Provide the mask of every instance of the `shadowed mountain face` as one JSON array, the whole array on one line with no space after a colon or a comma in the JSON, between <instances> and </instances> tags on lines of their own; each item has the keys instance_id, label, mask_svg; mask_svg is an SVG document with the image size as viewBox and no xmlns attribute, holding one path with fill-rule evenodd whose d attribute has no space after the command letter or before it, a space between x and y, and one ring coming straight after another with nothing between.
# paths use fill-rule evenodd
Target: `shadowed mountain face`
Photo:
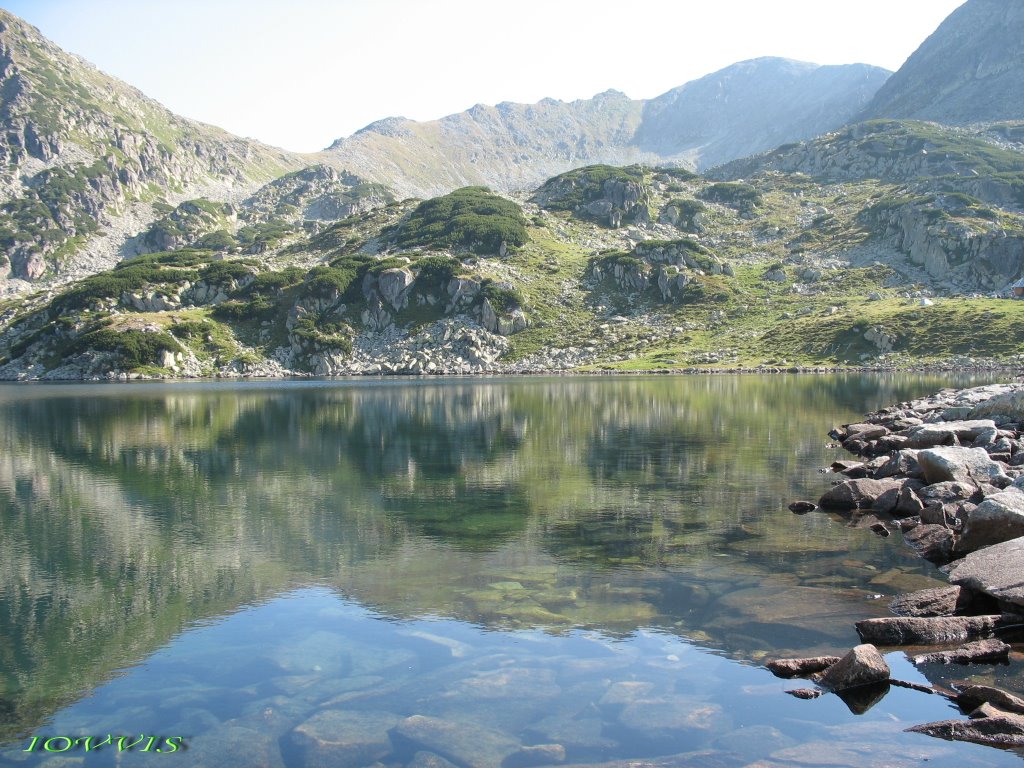
<instances>
[{"instance_id":1,"label":"shadowed mountain face","mask_svg":"<svg viewBox=\"0 0 1024 768\"><path fill-rule=\"evenodd\" d=\"M779 58L766 57L739 63L670 91L644 104L641 123L634 139L636 146L664 157L678 157L691 160L697 167L704 168L793 141L805 139L833 130L843 124L868 102L890 74L886 69L865 65L822 66Z\"/></svg>"},{"instance_id":2,"label":"shadowed mountain face","mask_svg":"<svg viewBox=\"0 0 1024 768\"><path fill-rule=\"evenodd\" d=\"M860 118L911 118L957 125L1024 118L1024 4L1010 0L970 0L950 15L878 92Z\"/></svg>"},{"instance_id":3,"label":"shadowed mountain face","mask_svg":"<svg viewBox=\"0 0 1024 768\"><path fill-rule=\"evenodd\" d=\"M531 188L553 175L587 164L673 163L702 168L840 127L863 107L890 74L885 70L865 65L824 66L768 57L737 64L649 100L632 100L620 92L610 91L570 103L547 99L532 105L502 103L495 107L481 106L428 123L394 117L371 124L351 137L337 140L324 154L331 161L369 179L391 185L402 194L433 196L463 185L484 184L506 191Z\"/></svg>"}]
</instances>

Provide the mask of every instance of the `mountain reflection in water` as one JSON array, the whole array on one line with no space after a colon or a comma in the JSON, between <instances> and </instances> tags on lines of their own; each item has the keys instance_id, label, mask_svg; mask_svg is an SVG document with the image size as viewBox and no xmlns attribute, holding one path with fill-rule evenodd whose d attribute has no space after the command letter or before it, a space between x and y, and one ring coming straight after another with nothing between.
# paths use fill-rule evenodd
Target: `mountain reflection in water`
<instances>
[{"instance_id":1,"label":"mountain reflection in water","mask_svg":"<svg viewBox=\"0 0 1024 768\"><path fill-rule=\"evenodd\" d=\"M850 375L252 383L0 387L0 722L11 743L63 721L136 731L178 724L190 734L224 734L224 724L260 732L254 713L273 711L261 729L285 746L265 760L299 764L308 756L293 729L329 702L355 702L370 730L417 712L415 702L428 702L434 718L465 719L500 692L502 722L478 721L479 728L514 730L525 743L548 743L577 720L589 734L568 758L650 756L708 744L709 723L776 729L772 719L750 720L743 706L777 708L795 718L832 710L835 702L793 703L757 672L727 659L756 664L768 656L833 652L856 643L853 620L887 613L885 595L939 584L934 571L900 545L821 514L796 518L785 508L790 500L818 497L830 480L816 471L838 455L825 445L827 428L876 407L937 390L947 379ZM749 686L753 673L772 695L746 705L721 688ZM565 709L582 695L593 704L588 714ZM151 719L173 692L180 704ZM532 703L509 708L518 695ZM457 702L478 702L468 714Z\"/></svg>"}]
</instances>

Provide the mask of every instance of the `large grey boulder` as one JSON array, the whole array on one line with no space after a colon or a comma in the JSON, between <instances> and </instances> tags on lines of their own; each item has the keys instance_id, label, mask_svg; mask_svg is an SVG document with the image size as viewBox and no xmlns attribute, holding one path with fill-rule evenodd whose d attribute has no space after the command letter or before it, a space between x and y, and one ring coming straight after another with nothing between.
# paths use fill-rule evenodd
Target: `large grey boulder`
<instances>
[{"instance_id":1,"label":"large grey boulder","mask_svg":"<svg viewBox=\"0 0 1024 768\"><path fill-rule=\"evenodd\" d=\"M964 443L971 443L986 430L995 428L995 424L991 419L927 423L908 429L903 435L908 439L904 447L911 448L929 448L937 446L951 445L955 442Z\"/></svg>"},{"instance_id":2,"label":"large grey boulder","mask_svg":"<svg viewBox=\"0 0 1024 768\"><path fill-rule=\"evenodd\" d=\"M974 590L986 593L1002 601L1024 606L1024 535L971 553L962 559L951 564L948 568L950 582L964 586Z\"/></svg>"},{"instance_id":3,"label":"large grey boulder","mask_svg":"<svg viewBox=\"0 0 1024 768\"><path fill-rule=\"evenodd\" d=\"M918 451L917 460L924 474L925 481L929 484L952 481L962 483L973 483L990 482L996 477L1006 477L1002 465L990 459L988 453L982 448L944 447L937 447Z\"/></svg>"},{"instance_id":4,"label":"large grey boulder","mask_svg":"<svg viewBox=\"0 0 1024 768\"><path fill-rule=\"evenodd\" d=\"M962 531L954 548L960 553L967 553L1024 536L1024 492L1016 488L1011 488L988 497L966 515Z\"/></svg>"},{"instance_id":5,"label":"large grey boulder","mask_svg":"<svg viewBox=\"0 0 1024 768\"><path fill-rule=\"evenodd\" d=\"M408 302L408 292L415 280L413 273L408 268L391 268L381 272L378 277L378 290L383 299L397 311L405 307Z\"/></svg>"},{"instance_id":6,"label":"large grey boulder","mask_svg":"<svg viewBox=\"0 0 1024 768\"><path fill-rule=\"evenodd\" d=\"M1004 421L1024 421L1024 389L1018 386L997 393L975 406L971 413L972 418L987 417Z\"/></svg>"}]
</instances>

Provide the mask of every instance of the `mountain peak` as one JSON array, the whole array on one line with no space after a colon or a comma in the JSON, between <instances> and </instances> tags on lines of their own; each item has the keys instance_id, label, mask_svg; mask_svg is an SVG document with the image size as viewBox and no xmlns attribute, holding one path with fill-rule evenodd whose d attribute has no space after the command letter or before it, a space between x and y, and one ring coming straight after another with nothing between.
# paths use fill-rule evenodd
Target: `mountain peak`
<instances>
[{"instance_id":1,"label":"mountain peak","mask_svg":"<svg viewBox=\"0 0 1024 768\"><path fill-rule=\"evenodd\" d=\"M958 125L1024 118L1024 4L1018 0L969 0L950 15L878 92L860 118L910 118Z\"/></svg>"}]
</instances>

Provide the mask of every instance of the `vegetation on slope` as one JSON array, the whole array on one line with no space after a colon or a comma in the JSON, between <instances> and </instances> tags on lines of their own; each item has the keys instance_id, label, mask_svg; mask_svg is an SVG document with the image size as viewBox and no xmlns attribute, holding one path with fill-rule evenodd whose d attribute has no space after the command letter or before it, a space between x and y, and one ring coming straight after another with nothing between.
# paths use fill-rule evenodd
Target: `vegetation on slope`
<instances>
[{"instance_id":1,"label":"vegetation on slope","mask_svg":"<svg viewBox=\"0 0 1024 768\"><path fill-rule=\"evenodd\" d=\"M965 192L920 189L910 182L822 181L802 173L762 172L740 181L711 181L683 171L633 168L566 173L545 185L546 191L588 196L576 183L598 178L603 196L632 189L644 210L659 213L612 225L570 205L519 203L474 186L425 202L390 203L329 221L300 220L265 196L266 210L248 219L242 214L226 248L216 241L230 212L214 203L192 201L193 219L207 222L194 230L194 242L211 246L142 256L20 308L8 303L0 343L10 370L54 371L68 361L101 375L110 368L156 374L173 357L192 373L280 370L339 373L356 357L417 354L424 367L435 350L465 329L481 329L489 366L495 357L528 369L588 367L628 370L811 365L903 365L971 357L1018 360L1024 304L970 294L1004 288L1021 273L1012 248L1024 238L1024 220L1014 209ZM453 352L446 365L464 365L466 350Z\"/></svg>"},{"instance_id":2,"label":"vegetation on slope","mask_svg":"<svg viewBox=\"0 0 1024 768\"><path fill-rule=\"evenodd\" d=\"M466 249L482 255L498 253L504 244L505 248L519 248L527 242L526 222L518 205L513 201L500 197L484 187L465 187L446 195L422 202L392 233L394 241L400 248L441 248Z\"/></svg>"}]
</instances>

